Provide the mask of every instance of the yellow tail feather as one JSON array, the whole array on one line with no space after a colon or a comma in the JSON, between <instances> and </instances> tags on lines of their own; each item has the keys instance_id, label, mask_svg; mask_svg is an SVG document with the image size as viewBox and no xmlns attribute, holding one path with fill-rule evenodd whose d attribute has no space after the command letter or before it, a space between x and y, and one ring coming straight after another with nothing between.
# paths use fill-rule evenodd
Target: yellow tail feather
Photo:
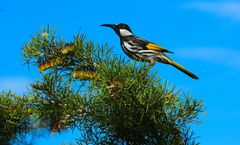
<instances>
[{"instance_id":1,"label":"yellow tail feather","mask_svg":"<svg viewBox=\"0 0 240 145\"><path fill-rule=\"evenodd\" d=\"M181 65L172 60L169 59L169 64L173 66L187 75L194 79L199 79L197 76L185 68Z\"/></svg>"}]
</instances>

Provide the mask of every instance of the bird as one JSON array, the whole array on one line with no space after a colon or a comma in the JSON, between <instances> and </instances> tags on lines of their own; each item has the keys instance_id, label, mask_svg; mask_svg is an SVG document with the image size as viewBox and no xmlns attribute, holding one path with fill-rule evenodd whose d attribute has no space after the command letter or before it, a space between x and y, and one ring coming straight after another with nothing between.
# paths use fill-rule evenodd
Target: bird
<instances>
[{"instance_id":1,"label":"bird","mask_svg":"<svg viewBox=\"0 0 240 145\"><path fill-rule=\"evenodd\" d=\"M118 23L120 24L103 24L99 26L102 26L112 28L119 37L121 46L126 55L132 59L137 61L148 62L149 62L151 67L152 66L156 63L154 62L159 62L170 65L176 68L184 73L190 77L194 79L200 79L196 75L185 68L167 56L165 53L173 53L172 51L168 50L161 46L157 44L137 36L133 34L132 30L131 29L128 25L123 23Z\"/></svg>"}]
</instances>

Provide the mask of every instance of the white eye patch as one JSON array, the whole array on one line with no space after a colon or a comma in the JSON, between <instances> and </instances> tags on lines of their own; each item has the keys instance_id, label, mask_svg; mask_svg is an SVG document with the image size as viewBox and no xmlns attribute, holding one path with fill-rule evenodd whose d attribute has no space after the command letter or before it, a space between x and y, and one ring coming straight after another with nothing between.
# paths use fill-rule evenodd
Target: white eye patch
<instances>
[{"instance_id":1,"label":"white eye patch","mask_svg":"<svg viewBox=\"0 0 240 145\"><path fill-rule=\"evenodd\" d=\"M128 36L133 34L129 31L125 29L120 29L120 35L123 36Z\"/></svg>"}]
</instances>

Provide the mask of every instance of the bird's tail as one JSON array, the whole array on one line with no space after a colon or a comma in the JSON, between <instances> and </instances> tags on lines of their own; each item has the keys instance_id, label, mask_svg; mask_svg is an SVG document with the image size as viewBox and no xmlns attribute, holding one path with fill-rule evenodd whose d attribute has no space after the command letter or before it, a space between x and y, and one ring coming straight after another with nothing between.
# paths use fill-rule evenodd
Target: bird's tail
<instances>
[{"instance_id":1,"label":"bird's tail","mask_svg":"<svg viewBox=\"0 0 240 145\"><path fill-rule=\"evenodd\" d=\"M185 68L181 65L172 60L170 61L170 65L174 66L176 68L184 73L194 79L199 79L197 76Z\"/></svg>"},{"instance_id":2,"label":"bird's tail","mask_svg":"<svg viewBox=\"0 0 240 145\"><path fill-rule=\"evenodd\" d=\"M170 59L169 57L165 56L164 59L165 57L165 62L166 60L168 65L169 64L173 66L187 75L194 79L199 79L197 76L185 68L181 65Z\"/></svg>"}]
</instances>

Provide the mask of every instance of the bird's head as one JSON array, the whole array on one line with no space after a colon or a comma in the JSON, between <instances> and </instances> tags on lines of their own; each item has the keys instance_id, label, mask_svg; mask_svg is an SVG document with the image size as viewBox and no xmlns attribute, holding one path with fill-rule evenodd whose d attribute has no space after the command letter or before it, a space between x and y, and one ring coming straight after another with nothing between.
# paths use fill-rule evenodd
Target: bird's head
<instances>
[{"instance_id":1,"label":"bird's head","mask_svg":"<svg viewBox=\"0 0 240 145\"><path fill-rule=\"evenodd\" d=\"M102 24L101 26L109 27L113 29L117 34L117 35L121 37L122 36L128 36L133 35L133 34L130 28L127 24L121 23L119 24Z\"/></svg>"}]
</instances>

